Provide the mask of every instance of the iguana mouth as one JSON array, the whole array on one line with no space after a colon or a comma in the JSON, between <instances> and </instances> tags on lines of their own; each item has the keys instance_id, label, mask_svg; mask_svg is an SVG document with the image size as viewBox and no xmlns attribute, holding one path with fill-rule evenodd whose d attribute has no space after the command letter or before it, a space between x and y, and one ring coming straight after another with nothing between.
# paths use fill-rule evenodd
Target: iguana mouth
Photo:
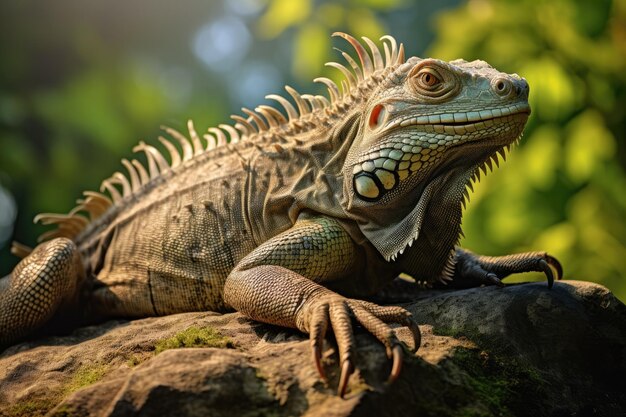
<instances>
[{"instance_id":1,"label":"iguana mouth","mask_svg":"<svg viewBox=\"0 0 626 417\"><path fill-rule=\"evenodd\" d=\"M492 109L488 109L477 111L461 112L423 115L412 118L400 120L391 123L387 129L392 129L396 127L421 126L432 126L434 131L438 133L461 134L466 132L446 131L444 127L459 127L470 126L479 127L480 122L490 127L490 122L494 124L496 120L506 117L516 116L525 114L527 116L531 114L530 106L526 103L517 103L511 105ZM437 126L443 127L443 131L439 132Z\"/></svg>"},{"instance_id":2,"label":"iguana mouth","mask_svg":"<svg viewBox=\"0 0 626 417\"><path fill-rule=\"evenodd\" d=\"M457 143L450 144L444 153L446 154L444 163L427 174L425 182L429 183L446 172L448 172L456 167L463 168L468 154L473 150L481 155L470 159L478 162L473 165L476 171L483 170L486 174L486 167L492 168L492 161L499 165L498 156L499 153L505 160L506 156L505 149L510 150L512 144L519 142L522 135L520 131L518 134L512 137L508 135L502 135L499 140L497 135L488 135L474 139L461 140ZM470 127L476 127L476 131L493 126L506 126L506 123L498 123L498 121L505 119L513 120L520 116L524 116L528 117L530 113L530 108L526 106L522 110L505 115L468 122L448 122L432 126L441 126L451 128L456 131ZM457 150L462 147L462 151Z\"/></svg>"},{"instance_id":3,"label":"iguana mouth","mask_svg":"<svg viewBox=\"0 0 626 417\"><path fill-rule=\"evenodd\" d=\"M418 133L412 138L400 137L386 144L385 148L380 148L366 155L352 167L354 189L360 199L370 202L378 201L408 178L417 174L426 184L441 173L465 164L469 160L483 160L491 158L491 154L510 144L519 133L530 112L528 105L520 104L486 112L470 112L463 114L464 122L455 112L456 121L449 121L448 116L438 115L438 122L430 116L419 116L410 120L404 126L396 124L397 129L414 127ZM476 158L467 158L470 149L477 152ZM417 123L427 118L437 123ZM469 149L460 153L455 150L461 146Z\"/></svg>"},{"instance_id":4,"label":"iguana mouth","mask_svg":"<svg viewBox=\"0 0 626 417\"><path fill-rule=\"evenodd\" d=\"M485 124L490 121L494 122L498 120L503 119L510 117L514 117L520 115L524 115L528 116L530 114L530 110L526 112L520 112L507 115L494 117L474 121L470 121L460 122L462 121L454 122L444 122L433 125L436 126L475 126L481 123Z\"/></svg>"}]
</instances>

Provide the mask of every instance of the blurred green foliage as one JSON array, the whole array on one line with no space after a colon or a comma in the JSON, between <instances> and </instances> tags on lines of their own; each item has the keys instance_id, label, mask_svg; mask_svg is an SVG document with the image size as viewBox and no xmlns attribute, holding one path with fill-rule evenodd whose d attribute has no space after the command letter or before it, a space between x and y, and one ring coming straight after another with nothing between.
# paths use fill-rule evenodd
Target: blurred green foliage
<instances>
[{"instance_id":1,"label":"blurred green foliage","mask_svg":"<svg viewBox=\"0 0 626 417\"><path fill-rule=\"evenodd\" d=\"M120 167L119 158L131 156L130 148L140 139L156 137L161 122L183 129L187 118L193 118L199 131L222 122L240 106L254 107L252 88L240 97L237 86L266 87L274 76L279 84L290 84L309 92L312 78L322 75L338 79L337 71L322 67L323 62L338 59L329 35L337 30L376 39L387 32L406 44L408 54L447 59L483 59L502 71L519 73L530 82L533 113L520 148L514 149L507 162L477 186L464 219L465 246L483 254L500 254L530 250L547 250L564 262L566 277L600 282L626 300L626 120L626 0L472 0L468 1L348 0L340 2L317 0L236 0L220 2L187 1L88 2L65 0L53 4L28 0L0 5L0 157L0 248L0 276L8 273L16 261L8 255L7 227L14 229L13 238L32 244L42 229L29 221L41 211L66 212L83 190L96 188L101 180ZM205 27L211 33L221 15L245 24L252 40L238 61L223 62L223 69L208 67L194 53L193 39ZM241 81L240 68L258 72L265 85L252 78L248 85ZM8 202L13 197L20 213L14 222ZM234 39L232 34L217 42L217 48ZM242 46L247 36L244 28L238 39ZM529 276L517 276L511 280L527 280Z\"/></svg>"},{"instance_id":2,"label":"blurred green foliage","mask_svg":"<svg viewBox=\"0 0 626 417\"><path fill-rule=\"evenodd\" d=\"M437 37L427 53L444 59L483 59L502 71L519 73L527 79L531 87L530 101L533 112L521 146L515 150L495 175L487 175L473 197L464 221L466 238L463 244L479 252L499 254L525 250L547 250L564 262L566 277L599 282L609 287L622 299L626 299L626 146L626 1L504 1L475 0L437 17ZM527 278L519 275L513 279L522 280Z\"/></svg>"}]
</instances>

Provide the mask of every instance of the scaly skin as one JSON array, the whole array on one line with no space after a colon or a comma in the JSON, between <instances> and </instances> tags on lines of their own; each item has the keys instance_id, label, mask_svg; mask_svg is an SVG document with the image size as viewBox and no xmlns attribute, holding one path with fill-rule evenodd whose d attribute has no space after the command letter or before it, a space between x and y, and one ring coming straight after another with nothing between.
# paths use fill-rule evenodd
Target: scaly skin
<instances>
[{"instance_id":1,"label":"scaly skin","mask_svg":"<svg viewBox=\"0 0 626 417\"><path fill-rule=\"evenodd\" d=\"M169 163L154 147L141 143L135 150L145 152L147 164L123 160L128 175L117 173L101 185L110 197L90 191L68 215L41 214L36 220L59 227L43 235L41 244L32 252L21 244L13 251L24 258L11 274L0 281L0 345L9 345L46 327L68 311L85 323L109 317L141 317L199 310L226 311L234 309L262 322L299 329L310 335L314 364L323 378L320 355L326 331L332 331L337 341L341 371L338 393L343 396L354 368L354 340L351 319L355 319L384 345L393 363L389 380L399 377L403 352L389 324L396 323L411 328L416 350L420 343L420 330L407 311L399 307L384 307L357 299L375 294L402 272L430 285L451 282L451 286L501 285L500 279L513 272L545 271L551 287L554 267L560 280L562 273L557 260L541 252L484 258L456 246L461 233L461 214L471 182L519 138L529 115L527 83L519 76L500 73L481 61L443 61L413 57L407 60L392 38L385 36L385 58L368 38L371 55L351 36L338 33L356 49L359 63L344 54L353 70L332 62L346 77L342 93L329 79L318 79L328 86L330 98L302 95L286 87L297 106L278 96L268 96L283 105L288 117L268 106L260 106L254 112L244 109L247 119L235 115L236 125L209 129L206 149L190 122L190 138L170 129L164 128L180 145L182 152L165 139L160 139L170 153Z\"/></svg>"}]
</instances>

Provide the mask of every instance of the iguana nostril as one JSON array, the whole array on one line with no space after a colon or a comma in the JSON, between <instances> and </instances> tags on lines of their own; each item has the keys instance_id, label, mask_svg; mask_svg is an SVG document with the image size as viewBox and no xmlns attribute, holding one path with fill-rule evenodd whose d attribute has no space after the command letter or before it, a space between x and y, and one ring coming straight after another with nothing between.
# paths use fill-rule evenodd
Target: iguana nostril
<instances>
[{"instance_id":1,"label":"iguana nostril","mask_svg":"<svg viewBox=\"0 0 626 417\"><path fill-rule=\"evenodd\" d=\"M526 97L528 97L529 91L529 86L526 80L524 79L520 79L522 80L517 81L516 86L517 84L520 88L520 93L519 91L518 95L523 95Z\"/></svg>"},{"instance_id":2,"label":"iguana nostril","mask_svg":"<svg viewBox=\"0 0 626 417\"><path fill-rule=\"evenodd\" d=\"M514 89L515 95L518 97L527 97L528 95L529 90L528 83L523 79L516 79L512 82Z\"/></svg>"}]
</instances>

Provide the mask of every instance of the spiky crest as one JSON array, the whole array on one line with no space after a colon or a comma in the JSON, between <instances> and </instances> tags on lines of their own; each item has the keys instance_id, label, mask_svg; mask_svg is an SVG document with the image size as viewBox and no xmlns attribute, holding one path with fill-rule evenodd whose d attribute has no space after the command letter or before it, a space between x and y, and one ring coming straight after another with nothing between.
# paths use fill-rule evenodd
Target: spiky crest
<instances>
[{"instance_id":1,"label":"spiky crest","mask_svg":"<svg viewBox=\"0 0 626 417\"><path fill-rule=\"evenodd\" d=\"M388 35L379 38L383 42L384 56L372 40L366 37L362 38L371 52L371 56L356 38L341 32L337 32L332 35L345 39L354 49L358 57L358 62L344 51L340 51L351 69L337 62L330 62L325 65L339 70L345 79L341 81L341 89L330 78L320 77L313 80L326 85L328 96L301 94L287 85L285 89L296 105L281 95L271 94L265 97L279 103L286 113L287 117L277 108L267 105L260 105L253 111L246 108L241 109L246 116L232 115L235 125L221 124L217 127L211 127L202 137L208 142L203 146L191 119L187 125L189 137L172 128L162 126L162 130L171 137L158 136L159 140L170 155L169 162L157 148L141 141L132 151L145 153L147 167L135 159L129 161L123 158L122 163L129 175L117 172L101 183L100 192L84 191L85 198L77 200L77 206L67 214L41 213L34 218L34 223L53 224L58 227L39 236L38 242L58 237L74 238L90 223L126 198L136 193L146 185L166 172L174 169L196 156L228 143L236 143L254 136L278 130L282 133L296 133L311 125L313 121L325 122L329 118L341 115L353 100L355 96L362 95L397 66L405 62L403 44L398 45L395 39ZM20 256L29 254L26 247L15 246L14 254ZM173 140L180 145L182 152L173 144Z\"/></svg>"}]
</instances>

